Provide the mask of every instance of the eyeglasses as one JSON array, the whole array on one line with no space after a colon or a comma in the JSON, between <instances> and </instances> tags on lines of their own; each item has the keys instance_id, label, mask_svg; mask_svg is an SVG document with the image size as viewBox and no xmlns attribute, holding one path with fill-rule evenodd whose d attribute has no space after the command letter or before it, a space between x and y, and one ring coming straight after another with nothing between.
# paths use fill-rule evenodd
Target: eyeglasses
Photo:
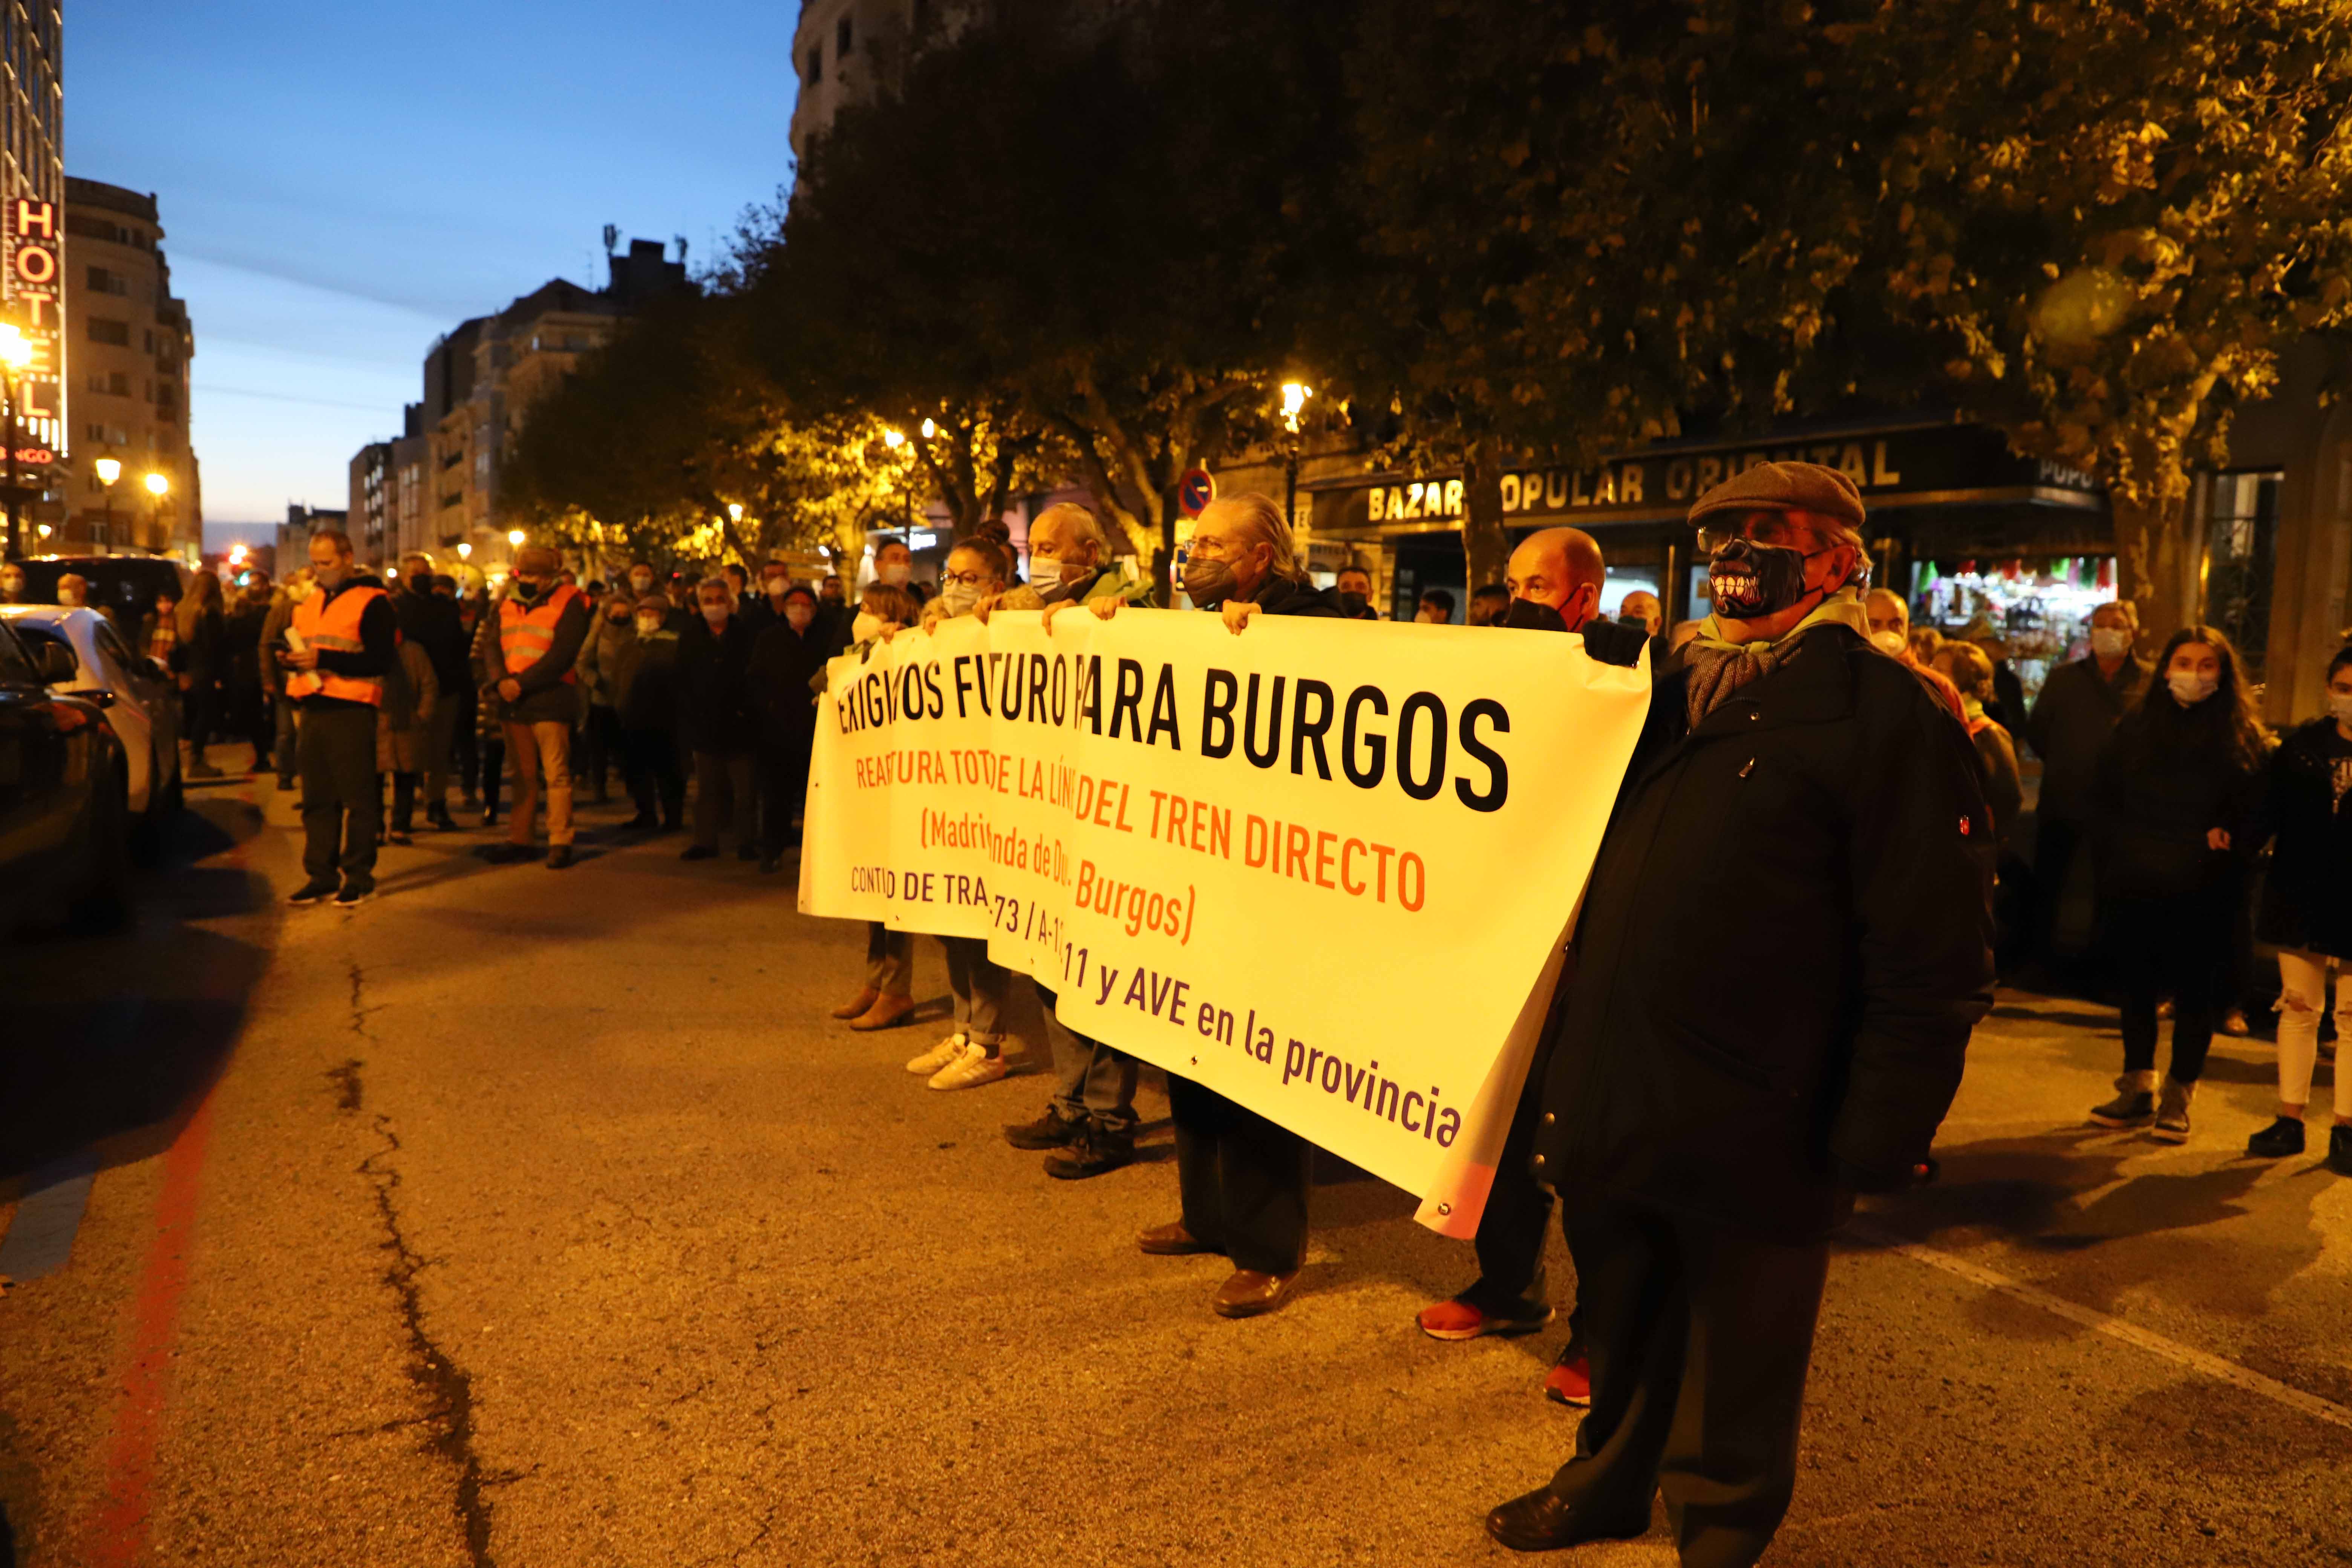
<instances>
[{"instance_id":1,"label":"eyeglasses","mask_svg":"<svg viewBox=\"0 0 2352 1568\"><path fill-rule=\"evenodd\" d=\"M1766 547L1800 548L1812 540L1810 528L1791 521L1786 513L1777 510L1759 510L1714 520L1698 530L1696 541L1698 549L1710 553L1735 540L1743 539Z\"/></svg>"},{"instance_id":2,"label":"eyeglasses","mask_svg":"<svg viewBox=\"0 0 2352 1568\"><path fill-rule=\"evenodd\" d=\"M995 580L992 574L980 572L965 573L942 573L941 582L942 587L958 585L976 587Z\"/></svg>"}]
</instances>

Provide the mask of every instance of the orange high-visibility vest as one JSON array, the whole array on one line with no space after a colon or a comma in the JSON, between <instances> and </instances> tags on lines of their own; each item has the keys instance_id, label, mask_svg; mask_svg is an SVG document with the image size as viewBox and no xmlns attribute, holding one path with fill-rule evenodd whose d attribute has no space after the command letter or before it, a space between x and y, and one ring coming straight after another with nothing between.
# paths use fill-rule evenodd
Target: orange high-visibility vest
<instances>
[{"instance_id":1,"label":"orange high-visibility vest","mask_svg":"<svg viewBox=\"0 0 2352 1568\"><path fill-rule=\"evenodd\" d=\"M356 653L364 651L360 625L369 605L386 596L380 588L355 586L330 596L324 589L316 590L296 606L290 621L306 644L322 652ZM289 697L298 700L314 694L381 707L384 685L382 677L349 677L319 668L290 673L286 686Z\"/></svg>"},{"instance_id":2,"label":"orange high-visibility vest","mask_svg":"<svg viewBox=\"0 0 2352 1568\"><path fill-rule=\"evenodd\" d=\"M509 596L501 605L499 636L502 661L508 677L518 677L546 656L551 647L558 624L569 604L583 595L572 584L560 584L533 606L526 609L516 597ZM568 683L577 683L575 671L567 668L562 679Z\"/></svg>"}]
</instances>

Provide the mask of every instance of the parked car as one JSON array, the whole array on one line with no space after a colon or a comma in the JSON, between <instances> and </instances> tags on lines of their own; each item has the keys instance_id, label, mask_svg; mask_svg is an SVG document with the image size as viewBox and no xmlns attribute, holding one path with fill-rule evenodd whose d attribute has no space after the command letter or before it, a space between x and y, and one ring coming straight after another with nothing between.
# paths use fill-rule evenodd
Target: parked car
<instances>
[{"instance_id":1,"label":"parked car","mask_svg":"<svg viewBox=\"0 0 2352 1568\"><path fill-rule=\"evenodd\" d=\"M0 621L0 934L63 922L96 929L114 928L128 918L131 902L128 757L105 712L111 695L60 696L49 685L72 681L76 668L69 649L54 644L37 655L7 621Z\"/></svg>"},{"instance_id":2,"label":"parked car","mask_svg":"<svg viewBox=\"0 0 2352 1568\"><path fill-rule=\"evenodd\" d=\"M57 581L68 574L81 575L89 584L89 606L105 612L127 642L136 638L143 617L152 610L160 593L181 598L192 574L173 558L139 553L83 556L45 556L19 562L26 575L26 592L34 603L55 605Z\"/></svg>"},{"instance_id":3,"label":"parked car","mask_svg":"<svg viewBox=\"0 0 2352 1568\"><path fill-rule=\"evenodd\" d=\"M135 825L134 847L142 858L152 858L160 848L164 825L182 808L183 794L179 745L181 703L173 675L152 659L136 655L109 620L95 609L32 605L0 606L0 614L17 632L37 662L51 647L66 648L75 660L72 678L50 684L52 694L76 696L107 693L106 718L123 746L128 763L128 807Z\"/></svg>"}]
</instances>

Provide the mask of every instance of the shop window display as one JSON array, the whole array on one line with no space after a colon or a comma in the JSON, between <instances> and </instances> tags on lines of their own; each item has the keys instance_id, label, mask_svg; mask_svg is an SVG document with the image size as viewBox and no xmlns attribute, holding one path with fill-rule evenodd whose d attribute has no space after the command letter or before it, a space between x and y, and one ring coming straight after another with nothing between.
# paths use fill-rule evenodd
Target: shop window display
<instances>
[{"instance_id":1,"label":"shop window display","mask_svg":"<svg viewBox=\"0 0 2352 1568\"><path fill-rule=\"evenodd\" d=\"M1914 626L1931 626L1948 637L1979 642L1997 659L2005 658L2020 680L2029 707L2056 665L2088 656L2089 617L2095 608L2116 598L2116 563L2113 556L1920 561L1913 563L1908 598Z\"/></svg>"}]
</instances>

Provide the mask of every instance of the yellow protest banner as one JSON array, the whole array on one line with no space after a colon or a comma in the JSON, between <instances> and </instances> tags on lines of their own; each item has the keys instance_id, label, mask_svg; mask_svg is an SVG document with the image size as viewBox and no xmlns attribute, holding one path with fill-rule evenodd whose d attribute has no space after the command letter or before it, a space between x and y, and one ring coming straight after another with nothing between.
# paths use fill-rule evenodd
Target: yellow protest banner
<instances>
[{"instance_id":1,"label":"yellow protest banner","mask_svg":"<svg viewBox=\"0 0 2352 1568\"><path fill-rule=\"evenodd\" d=\"M1595 662L1573 635L1261 616L1235 635L1214 614L1129 609L1108 623L1082 612L958 619L835 660L820 705L801 862L801 909L929 933L987 937L993 960L1038 979L1069 1027L1206 1085L1423 1199L1422 1222L1453 1236L1475 1231L1572 919L1646 706L1649 673Z\"/></svg>"}]
</instances>

